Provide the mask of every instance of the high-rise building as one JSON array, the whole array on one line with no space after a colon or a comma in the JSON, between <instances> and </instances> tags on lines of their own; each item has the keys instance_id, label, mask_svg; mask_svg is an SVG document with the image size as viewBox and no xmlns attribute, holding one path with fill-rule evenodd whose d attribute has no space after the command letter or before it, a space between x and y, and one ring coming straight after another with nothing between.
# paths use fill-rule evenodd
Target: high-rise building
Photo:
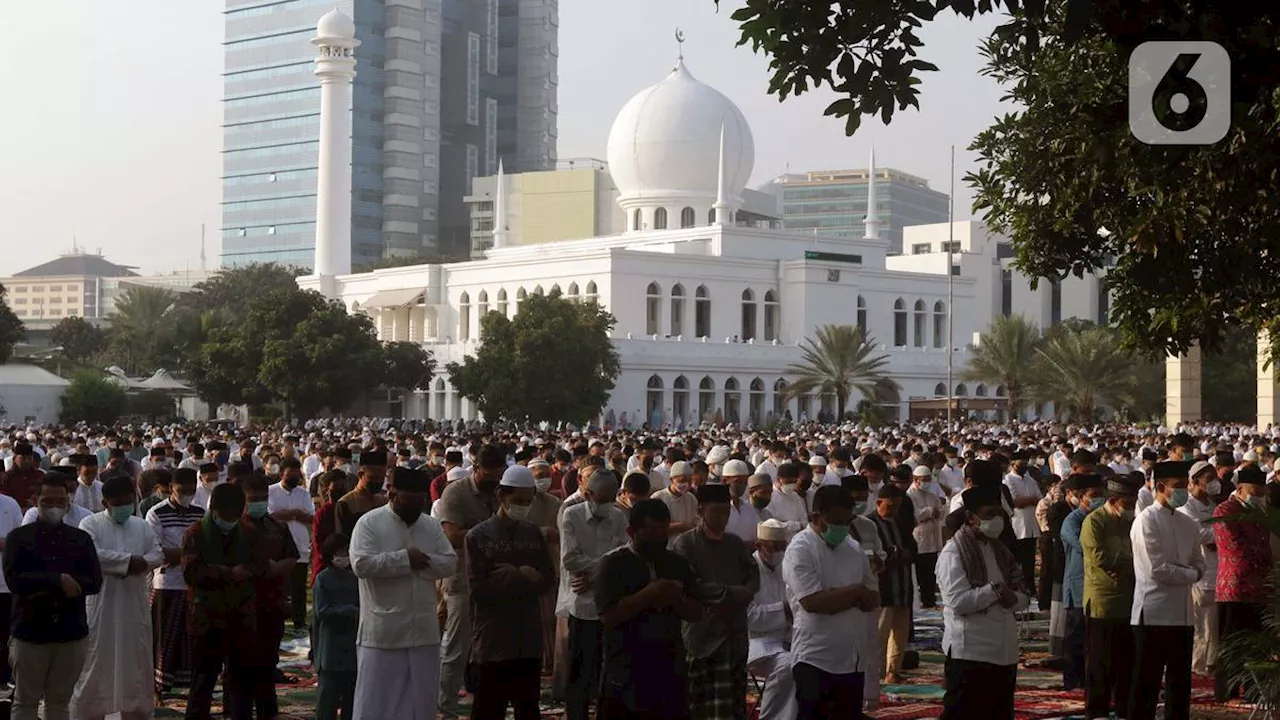
<instances>
[{"instance_id":1,"label":"high-rise building","mask_svg":"<svg viewBox=\"0 0 1280 720\"><path fill-rule=\"evenodd\" d=\"M225 35L222 266L268 261L310 267L314 259L320 100L320 88L314 73L316 22L322 14L336 7L349 15L356 24L356 73L352 90L352 263L357 266L388 256L411 256L426 252L466 254L469 247L468 215L463 199L471 178L497 166L499 155L510 169L538 170L553 166L555 126L557 2L546 0L227 0Z\"/></svg>"},{"instance_id":2,"label":"high-rise building","mask_svg":"<svg viewBox=\"0 0 1280 720\"><path fill-rule=\"evenodd\" d=\"M800 174L783 174L759 189L777 195L782 207L784 229L813 232L824 236L859 238L864 234L863 220L867 214L868 169L861 170L817 171ZM948 195L929 188L927 180L894 169L876 168L875 184L878 216L891 253L903 253L903 227L949 221Z\"/></svg>"}]
</instances>

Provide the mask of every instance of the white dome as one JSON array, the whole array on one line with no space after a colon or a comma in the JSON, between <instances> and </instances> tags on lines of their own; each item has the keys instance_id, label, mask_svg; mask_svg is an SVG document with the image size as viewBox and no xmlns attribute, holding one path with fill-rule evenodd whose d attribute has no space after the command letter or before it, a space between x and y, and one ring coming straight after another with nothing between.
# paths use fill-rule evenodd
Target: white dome
<instances>
[{"instance_id":1,"label":"white dome","mask_svg":"<svg viewBox=\"0 0 1280 720\"><path fill-rule=\"evenodd\" d=\"M740 206L742 192L752 172L754 160L754 142L747 121L735 104L717 90L694 79L681 61L665 79L635 95L618 113L609 136L607 152L610 174L620 194L619 201L624 208L669 200L704 200L707 207L716 199L720 166L720 136L724 129L726 200L734 207Z\"/></svg>"},{"instance_id":2,"label":"white dome","mask_svg":"<svg viewBox=\"0 0 1280 720\"><path fill-rule=\"evenodd\" d=\"M356 28L352 19L341 10L335 9L322 16L317 25L317 36L325 37L355 38Z\"/></svg>"}]
</instances>

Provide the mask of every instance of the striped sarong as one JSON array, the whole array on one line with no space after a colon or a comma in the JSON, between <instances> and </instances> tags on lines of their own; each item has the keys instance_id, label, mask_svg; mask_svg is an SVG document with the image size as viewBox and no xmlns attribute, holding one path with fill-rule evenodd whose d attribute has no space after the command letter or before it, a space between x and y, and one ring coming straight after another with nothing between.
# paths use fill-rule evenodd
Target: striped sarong
<instances>
[{"instance_id":1,"label":"striped sarong","mask_svg":"<svg viewBox=\"0 0 1280 720\"><path fill-rule=\"evenodd\" d=\"M746 695L747 683L746 656L739 657L731 650L732 642L725 642L720 648L706 658L689 658L687 669L687 695L690 711L690 717L699 720L746 720Z\"/></svg>"},{"instance_id":2,"label":"striped sarong","mask_svg":"<svg viewBox=\"0 0 1280 720\"><path fill-rule=\"evenodd\" d=\"M192 684L195 661L195 647L188 627L189 609L189 599L187 590L167 590L153 589L151 597L152 606L155 665L154 679L157 693L176 688L189 688Z\"/></svg>"}]
</instances>

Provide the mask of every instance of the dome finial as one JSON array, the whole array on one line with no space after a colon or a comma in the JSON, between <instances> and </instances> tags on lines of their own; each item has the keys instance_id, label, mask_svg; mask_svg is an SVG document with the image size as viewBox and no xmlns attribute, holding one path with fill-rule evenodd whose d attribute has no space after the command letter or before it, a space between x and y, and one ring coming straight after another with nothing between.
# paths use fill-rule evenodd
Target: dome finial
<instances>
[{"instance_id":1,"label":"dome finial","mask_svg":"<svg viewBox=\"0 0 1280 720\"><path fill-rule=\"evenodd\" d=\"M683 44L685 40L685 37L681 29L677 27L674 35L678 45L678 62L682 64L683 62Z\"/></svg>"}]
</instances>

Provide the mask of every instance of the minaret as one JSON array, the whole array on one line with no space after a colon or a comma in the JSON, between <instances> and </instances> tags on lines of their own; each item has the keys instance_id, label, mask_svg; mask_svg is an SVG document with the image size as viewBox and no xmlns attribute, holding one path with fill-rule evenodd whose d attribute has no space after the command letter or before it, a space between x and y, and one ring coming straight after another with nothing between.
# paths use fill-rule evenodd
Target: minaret
<instances>
[{"instance_id":1,"label":"minaret","mask_svg":"<svg viewBox=\"0 0 1280 720\"><path fill-rule=\"evenodd\" d=\"M881 225L877 213L876 178L876 170L874 148L870 150L869 173L867 191L867 212L864 219L864 240L880 241L880 229Z\"/></svg>"},{"instance_id":2,"label":"minaret","mask_svg":"<svg viewBox=\"0 0 1280 720\"><path fill-rule=\"evenodd\" d=\"M508 221L506 209L506 192L503 162L499 158L499 165L497 174L494 207L493 249L504 248L508 246Z\"/></svg>"},{"instance_id":3,"label":"minaret","mask_svg":"<svg viewBox=\"0 0 1280 720\"><path fill-rule=\"evenodd\" d=\"M315 75L320 79L321 100L314 274L321 277L350 274L351 270L352 175L351 112L351 85L356 73L355 49L360 43L355 37L356 28L351 18L336 8L324 15L317 24L317 36L310 41L318 48Z\"/></svg>"},{"instance_id":4,"label":"minaret","mask_svg":"<svg viewBox=\"0 0 1280 720\"><path fill-rule=\"evenodd\" d=\"M726 226L731 224L731 211L727 195L725 133L725 128L723 123L720 130L717 195L713 208L715 212L716 225Z\"/></svg>"}]
</instances>

